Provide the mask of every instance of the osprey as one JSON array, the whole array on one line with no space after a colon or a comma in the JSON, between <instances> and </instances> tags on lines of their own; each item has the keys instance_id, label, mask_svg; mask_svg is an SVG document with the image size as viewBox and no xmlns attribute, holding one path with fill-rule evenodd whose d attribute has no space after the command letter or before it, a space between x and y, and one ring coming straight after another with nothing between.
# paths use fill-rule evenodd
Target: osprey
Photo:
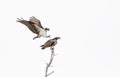
<instances>
[{"instance_id":1,"label":"osprey","mask_svg":"<svg viewBox=\"0 0 120 77\"><path fill-rule=\"evenodd\" d=\"M50 49L53 49L56 44L57 44L57 40L61 38L60 37L56 37L54 38L49 40L42 45L41 46L42 48L40 49L44 49L50 47Z\"/></svg>"},{"instance_id":2,"label":"osprey","mask_svg":"<svg viewBox=\"0 0 120 77\"><path fill-rule=\"evenodd\" d=\"M17 22L19 22L23 24L29 28L29 31L30 29L33 33L37 34L37 36L33 38L33 40L37 38L40 38L42 36L46 38L51 37L49 36L51 35L47 36L47 31L49 31L49 28L43 28L41 24L40 20L39 20L33 16L31 17L30 17L29 21L25 20L22 18L20 19L18 18Z\"/></svg>"}]
</instances>

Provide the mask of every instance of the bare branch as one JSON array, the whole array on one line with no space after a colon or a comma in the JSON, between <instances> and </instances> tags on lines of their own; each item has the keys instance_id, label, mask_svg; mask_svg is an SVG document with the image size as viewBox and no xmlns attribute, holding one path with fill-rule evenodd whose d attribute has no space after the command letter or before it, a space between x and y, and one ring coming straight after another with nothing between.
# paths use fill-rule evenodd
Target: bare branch
<instances>
[{"instance_id":1,"label":"bare branch","mask_svg":"<svg viewBox=\"0 0 120 77\"><path fill-rule=\"evenodd\" d=\"M50 68L54 57L54 48L51 49L51 54L49 63L46 63L46 64L45 77L46 77L52 74L53 73L55 72L53 70L52 72L48 74L48 72L49 66Z\"/></svg>"},{"instance_id":2,"label":"bare branch","mask_svg":"<svg viewBox=\"0 0 120 77\"><path fill-rule=\"evenodd\" d=\"M49 66L52 67L53 67L53 65Z\"/></svg>"},{"instance_id":3,"label":"bare branch","mask_svg":"<svg viewBox=\"0 0 120 77\"><path fill-rule=\"evenodd\" d=\"M48 76L52 74L53 73L55 72L53 71L46 76Z\"/></svg>"}]
</instances>

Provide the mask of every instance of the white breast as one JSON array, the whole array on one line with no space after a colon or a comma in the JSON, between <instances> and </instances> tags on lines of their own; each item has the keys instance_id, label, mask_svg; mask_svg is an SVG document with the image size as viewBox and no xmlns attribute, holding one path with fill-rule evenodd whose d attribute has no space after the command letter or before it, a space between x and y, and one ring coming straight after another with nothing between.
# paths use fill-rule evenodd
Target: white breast
<instances>
[{"instance_id":1,"label":"white breast","mask_svg":"<svg viewBox=\"0 0 120 77\"><path fill-rule=\"evenodd\" d=\"M53 45L54 47L57 43L57 40L54 40L54 45Z\"/></svg>"},{"instance_id":2,"label":"white breast","mask_svg":"<svg viewBox=\"0 0 120 77\"><path fill-rule=\"evenodd\" d=\"M46 37L47 33L44 29L40 29L40 35L44 37Z\"/></svg>"}]
</instances>

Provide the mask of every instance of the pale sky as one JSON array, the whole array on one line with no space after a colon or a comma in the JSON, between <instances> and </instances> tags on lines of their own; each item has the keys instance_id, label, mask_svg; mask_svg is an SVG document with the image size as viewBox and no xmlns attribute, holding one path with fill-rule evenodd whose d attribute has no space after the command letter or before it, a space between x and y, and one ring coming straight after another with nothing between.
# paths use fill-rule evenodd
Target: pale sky
<instances>
[{"instance_id":1,"label":"pale sky","mask_svg":"<svg viewBox=\"0 0 120 77\"><path fill-rule=\"evenodd\" d=\"M1 0L0 3L0 21L1 26L0 31L1 38L0 39L0 77L44 77L46 61L47 63L49 59L50 52L49 48L45 49L46 50L41 50L40 45L41 45L49 39L50 38L41 38L34 40L31 39L36 36L36 35L31 32L28 28L21 24L17 22L16 23L16 18L18 18L22 17L28 21L29 17L34 16L39 19L40 19L43 26L46 27L50 28L50 32L47 34L52 36L50 37L53 38L56 36L62 37L61 38L58 42L58 43L55 47L55 51L56 55L53 61L53 66L50 70L49 72L53 70L56 71L49 77L120 77L120 0Z\"/></svg>"}]
</instances>

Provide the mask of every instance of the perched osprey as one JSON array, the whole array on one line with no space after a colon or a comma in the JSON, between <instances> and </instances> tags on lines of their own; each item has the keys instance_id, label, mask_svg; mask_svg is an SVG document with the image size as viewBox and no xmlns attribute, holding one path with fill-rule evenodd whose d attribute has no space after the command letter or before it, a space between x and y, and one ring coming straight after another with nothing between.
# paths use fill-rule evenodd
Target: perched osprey
<instances>
[{"instance_id":1,"label":"perched osprey","mask_svg":"<svg viewBox=\"0 0 120 77\"><path fill-rule=\"evenodd\" d=\"M41 46L42 48L40 49L44 49L50 47L50 49L53 49L56 44L57 44L57 40L61 38L60 37L56 37L54 38L49 40L42 45Z\"/></svg>"},{"instance_id":2,"label":"perched osprey","mask_svg":"<svg viewBox=\"0 0 120 77\"><path fill-rule=\"evenodd\" d=\"M37 36L33 38L33 40L37 38L40 38L42 36L46 38L51 37L49 36L51 35L47 36L47 31L49 31L49 28L43 28L41 24L40 20L39 20L33 16L31 17L30 17L29 21L25 20L22 18L20 19L18 18L17 22L19 22L27 26L29 29L30 30L34 33L38 35Z\"/></svg>"}]
</instances>

